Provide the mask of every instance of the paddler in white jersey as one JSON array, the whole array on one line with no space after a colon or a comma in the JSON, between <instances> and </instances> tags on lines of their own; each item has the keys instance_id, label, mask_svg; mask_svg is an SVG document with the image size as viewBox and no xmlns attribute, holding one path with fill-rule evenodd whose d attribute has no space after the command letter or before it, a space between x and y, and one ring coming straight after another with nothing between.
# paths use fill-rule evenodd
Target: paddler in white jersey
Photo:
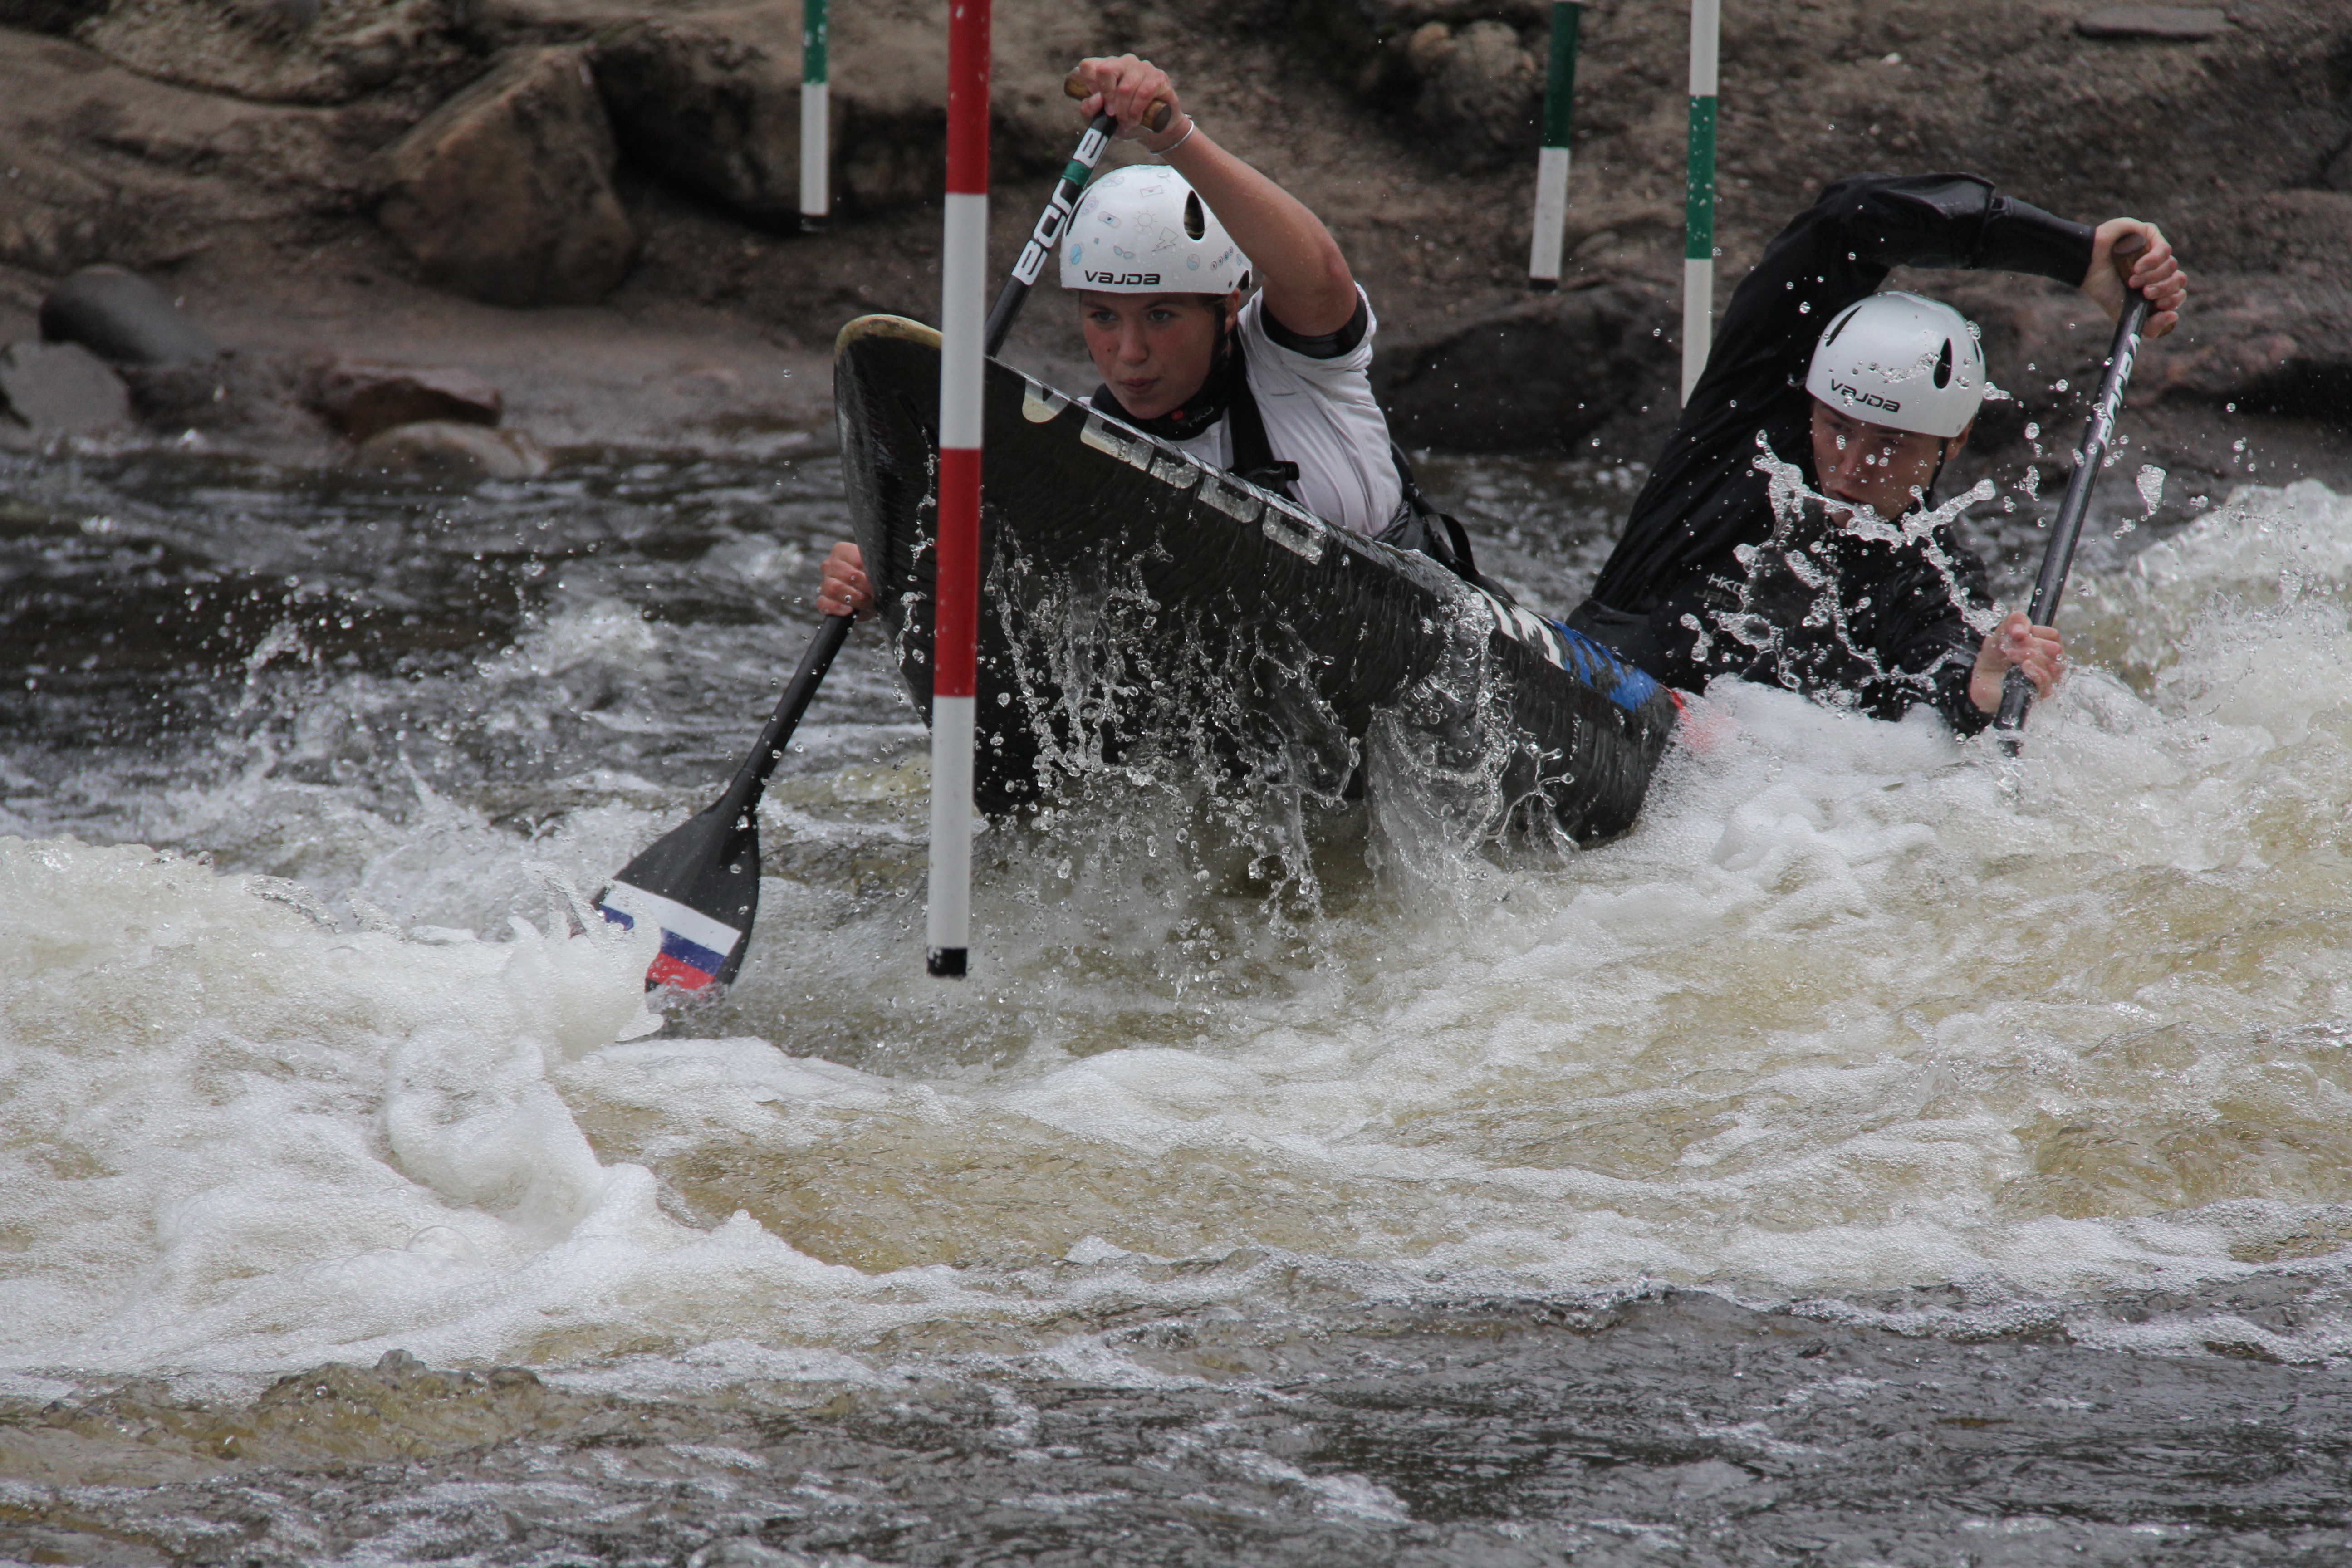
<instances>
[{"instance_id":1,"label":"paddler in white jersey","mask_svg":"<svg viewBox=\"0 0 2352 1568\"><path fill-rule=\"evenodd\" d=\"M1079 105L1082 115L1114 114L1121 139L1135 140L1165 163L1130 165L1097 178L1081 199L1064 238L1059 278L1075 298L1087 348L1102 381L1088 405L1294 499L1331 524L1413 549L1431 544L1422 516L1411 504L1369 377L1376 321L1333 236L1306 205L1210 138L1183 110L1168 74L1133 55L1085 60L1078 68L1095 91ZM819 607L828 614L871 613L873 594L856 545L837 542L824 564ZM1147 132L1141 119L1159 101L1172 106L1162 132Z\"/></svg>"}]
</instances>

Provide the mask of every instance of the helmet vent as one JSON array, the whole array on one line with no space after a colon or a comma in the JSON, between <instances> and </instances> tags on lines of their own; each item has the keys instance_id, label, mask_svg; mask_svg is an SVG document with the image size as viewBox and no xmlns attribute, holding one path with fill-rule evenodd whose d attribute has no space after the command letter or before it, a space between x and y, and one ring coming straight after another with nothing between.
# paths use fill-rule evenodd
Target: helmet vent
<instances>
[{"instance_id":1,"label":"helmet vent","mask_svg":"<svg viewBox=\"0 0 2352 1568\"><path fill-rule=\"evenodd\" d=\"M1939 390L1948 386L1952 376L1954 362L1954 351L1951 340L1948 338L1944 341L1937 363L1933 374L1933 384Z\"/></svg>"},{"instance_id":2,"label":"helmet vent","mask_svg":"<svg viewBox=\"0 0 2352 1568\"><path fill-rule=\"evenodd\" d=\"M1203 237L1205 231L1205 214L1202 203L1196 192L1188 192L1183 213L1183 226L1188 237L1197 241Z\"/></svg>"}]
</instances>

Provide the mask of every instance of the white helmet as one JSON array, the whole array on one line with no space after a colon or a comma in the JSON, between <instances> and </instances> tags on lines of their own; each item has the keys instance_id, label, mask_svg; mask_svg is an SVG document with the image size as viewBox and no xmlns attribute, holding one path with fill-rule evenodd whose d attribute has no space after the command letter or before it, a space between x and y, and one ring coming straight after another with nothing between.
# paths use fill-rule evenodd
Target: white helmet
<instances>
[{"instance_id":1,"label":"white helmet","mask_svg":"<svg viewBox=\"0 0 2352 1568\"><path fill-rule=\"evenodd\" d=\"M1135 164L1106 173L1087 189L1068 226L1060 260L1060 282L1066 289L1121 293L1226 293L1246 286L1251 265L1215 216L1178 171L1163 165Z\"/></svg>"},{"instance_id":2,"label":"white helmet","mask_svg":"<svg viewBox=\"0 0 2352 1568\"><path fill-rule=\"evenodd\" d=\"M1974 418L1984 399L1987 382L1983 354L1974 326L1951 307L1908 292L1894 291L1872 295L1832 319L1813 353L1805 386L1808 393L1823 403L1869 423L1947 438L1959 435Z\"/></svg>"}]
</instances>

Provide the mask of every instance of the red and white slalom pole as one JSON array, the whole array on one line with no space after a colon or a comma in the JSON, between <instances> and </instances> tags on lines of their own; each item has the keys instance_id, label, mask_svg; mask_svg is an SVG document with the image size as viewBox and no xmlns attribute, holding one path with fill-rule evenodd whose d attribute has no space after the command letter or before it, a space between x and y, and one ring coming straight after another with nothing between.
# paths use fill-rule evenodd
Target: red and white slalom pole
<instances>
[{"instance_id":1,"label":"red and white slalom pole","mask_svg":"<svg viewBox=\"0 0 2352 1568\"><path fill-rule=\"evenodd\" d=\"M940 416L931 727L932 757L927 968L934 976L962 977L968 968L981 507L990 98L991 0L950 0L947 168L942 267Z\"/></svg>"}]
</instances>

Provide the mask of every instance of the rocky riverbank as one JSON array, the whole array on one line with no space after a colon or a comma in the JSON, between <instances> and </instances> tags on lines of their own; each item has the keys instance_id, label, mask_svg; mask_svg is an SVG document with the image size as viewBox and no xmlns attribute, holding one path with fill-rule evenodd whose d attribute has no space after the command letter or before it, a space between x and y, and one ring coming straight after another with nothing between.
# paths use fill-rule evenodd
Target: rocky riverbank
<instances>
[{"instance_id":1,"label":"rocky riverbank","mask_svg":"<svg viewBox=\"0 0 2352 1568\"><path fill-rule=\"evenodd\" d=\"M907 0L838 0L832 23L835 221L801 233L797 208L799 5L793 0L0 0L0 342L34 337L37 305L73 268L114 262L155 279L226 352L202 367L127 377L133 439L183 434L309 461L349 449L317 393L330 361L392 361L473 374L504 393L506 424L546 446L724 447L826 422L831 334L860 311L934 314L945 8ZM1681 214L1684 12L1614 0L1584 6L1568 274L1559 295L1529 296L1522 285L1547 7L1531 0L997 0L996 253L1009 258L1077 127L1058 78L1079 55L1132 47L1171 65L1203 125L1298 191L1338 232L1382 315L1382 389L1400 435L1417 445L1645 457L1673 407ZM2270 471L2343 469L2352 363L2352 6L2271 3L2210 10L2002 0L1969 5L1766 0L1728 8L1723 47L1720 232L1726 292L1778 225L1825 179L1858 168L1969 168L2074 216L2129 211L2166 224L2198 278L2195 314L2142 362L2135 415L2150 459L2221 479L2269 455ZM1927 280L1984 324L1996 376L2017 395L1981 432L1988 461L2025 461L2025 424L2067 420L2105 345L2105 327L2055 285L1945 274ZM1088 380L1066 316L1041 300L1008 352L1069 382Z\"/></svg>"}]
</instances>

